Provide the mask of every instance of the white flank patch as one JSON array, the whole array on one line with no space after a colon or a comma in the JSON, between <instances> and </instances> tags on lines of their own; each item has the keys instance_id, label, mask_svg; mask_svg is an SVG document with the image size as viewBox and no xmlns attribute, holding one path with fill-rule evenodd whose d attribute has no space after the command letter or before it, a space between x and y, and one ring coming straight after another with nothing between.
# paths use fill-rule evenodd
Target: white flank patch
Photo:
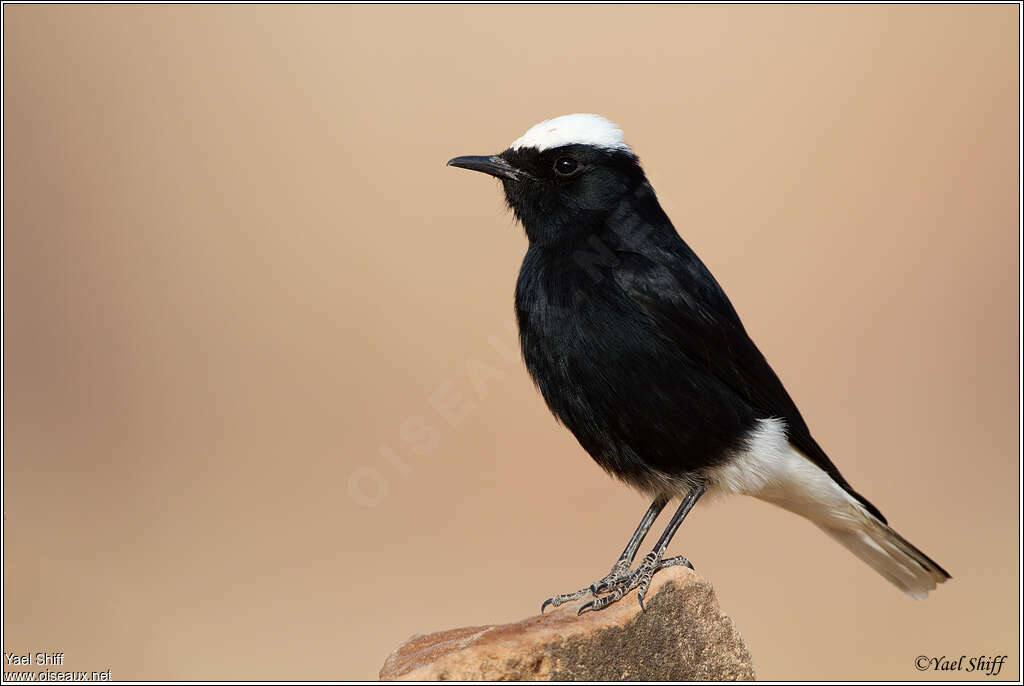
<instances>
[{"instance_id":1,"label":"white flank patch","mask_svg":"<svg viewBox=\"0 0 1024 686\"><path fill-rule=\"evenodd\" d=\"M707 473L712 487L721 492L750 495L773 503L810 519L816 523L836 517L848 517L851 510L862 510L860 504L820 468L790 444L786 435L786 426L782 418L761 419L746 437L746 449Z\"/></svg>"},{"instance_id":2,"label":"white flank patch","mask_svg":"<svg viewBox=\"0 0 1024 686\"><path fill-rule=\"evenodd\" d=\"M623 142L623 133L617 125L600 115L585 113L565 115L543 121L533 126L510 146L514 150L525 148L534 148L540 151L568 145L579 144L590 145L602 148L630 151L629 147Z\"/></svg>"}]
</instances>

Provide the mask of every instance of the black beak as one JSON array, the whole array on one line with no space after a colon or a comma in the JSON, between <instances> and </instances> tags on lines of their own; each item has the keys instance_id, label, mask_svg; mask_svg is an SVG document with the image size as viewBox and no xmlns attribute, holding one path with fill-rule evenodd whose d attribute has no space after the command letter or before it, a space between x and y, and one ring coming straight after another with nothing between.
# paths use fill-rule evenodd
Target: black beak
<instances>
[{"instance_id":1,"label":"black beak","mask_svg":"<svg viewBox=\"0 0 1024 686\"><path fill-rule=\"evenodd\" d=\"M453 166L481 172L500 178L516 181L532 178L528 173L510 165L501 156L493 155L491 156L467 156L455 157L447 162L447 166Z\"/></svg>"}]
</instances>

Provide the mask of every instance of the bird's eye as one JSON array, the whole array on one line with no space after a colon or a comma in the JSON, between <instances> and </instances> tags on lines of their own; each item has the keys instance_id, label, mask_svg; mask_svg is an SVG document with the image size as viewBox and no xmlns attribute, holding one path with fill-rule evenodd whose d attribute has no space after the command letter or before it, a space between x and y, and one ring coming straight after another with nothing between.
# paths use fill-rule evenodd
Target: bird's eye
<instances>
[{"instance_id":1,"label":"bird's eye","mask_svg":"<svg viewBox=\"0 0 1024 686\"><path fill-rule=\"evenodd\" d=\"M565 176L571 175L577 171L579 167L578 161L570 157L561 157L556 160L554 164L554 170L557 174Z\"/></svg>"}]
</instances>

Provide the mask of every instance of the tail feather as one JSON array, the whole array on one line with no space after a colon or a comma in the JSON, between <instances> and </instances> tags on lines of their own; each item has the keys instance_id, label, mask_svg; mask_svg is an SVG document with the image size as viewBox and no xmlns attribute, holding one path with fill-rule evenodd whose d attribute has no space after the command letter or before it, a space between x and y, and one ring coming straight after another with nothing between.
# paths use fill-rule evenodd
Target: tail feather
<instances>
[{"instance_id":1,"label":"tail feather","mask_svg":"<svg viewBox=\"0 0 1024 686\"><path fill-rule=\"evenodd\" d=\"M706 475L714 490L726 493L744 493L772 503L807 518L904 592L919 600L951 577L942 567L896 532L857 496L834 479L787 440L784 421L778 419L765 419L760 422L747 438L747 448Z\"/></svg>"},{"instance_id":2,"label":"tail feather","mask_svg":"<svg viewBox=\"0 0 1024 686\"><path fill-rule=\"evenodd\" d=\"M866 512L862 526L855 529L839 529L819 523L819 527L901 590L917 599L923 599L941 583L951 578L943 568L889 527Z\"/></svg>"}]
</instances>

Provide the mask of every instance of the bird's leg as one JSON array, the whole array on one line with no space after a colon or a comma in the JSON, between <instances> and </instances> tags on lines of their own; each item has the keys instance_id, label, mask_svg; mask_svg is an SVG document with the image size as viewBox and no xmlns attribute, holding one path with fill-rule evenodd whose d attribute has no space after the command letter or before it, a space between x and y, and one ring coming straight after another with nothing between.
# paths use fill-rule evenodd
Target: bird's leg
<instances>
[{"instance_id":1,"label":"bird's leg","mask_svg":"<svg viewBox=\"0 0 1024 686\"><path fill-rule=\"evenodd\" d=\"M685 497L652 551L646 555L640 565L626 578L616 584L608 595L599 597L581 606L579 615L589 610L597 611L603 609L620 599L631 590L638 589L638 599L642 608L644 599L654 573L668 566L685 565L692 569L692 565L682 555L664 559L664 554L672 538L689 512L705 490L703 483L693 487Z\"/></svg>"},{"instance_id":2,"label":"bird's leg","mask_svg":"<svg viewBox=\"0 0 1024 686\"><path fill-rule=\"evenodd\" d=\"M667 503L668 497L658 496L652 503L634 532L623 552L613 566L608 575L589 586L572 593L557 595L544 601L541 610L542 614L548 605L556 607L560 605L580 598L589 594L596 595L629 578L631 566L636 556L639 547L656 519Z\"/></svg>"},{"instance_id":3,"label":"bird's leg","mask_svg":"<svg viewBox=\"0 0 1024 686\"><path fill-rule=\"evenodd\" d=\"M639 548L653 524L667 503L668 497L660 496L654 500L628 542L626 547L608 574L602 579L592 584L588 588L592 595L597 595L608 590L614 585L628 578L631 566L635 558Z\"/></svg>"}]
</instances>

